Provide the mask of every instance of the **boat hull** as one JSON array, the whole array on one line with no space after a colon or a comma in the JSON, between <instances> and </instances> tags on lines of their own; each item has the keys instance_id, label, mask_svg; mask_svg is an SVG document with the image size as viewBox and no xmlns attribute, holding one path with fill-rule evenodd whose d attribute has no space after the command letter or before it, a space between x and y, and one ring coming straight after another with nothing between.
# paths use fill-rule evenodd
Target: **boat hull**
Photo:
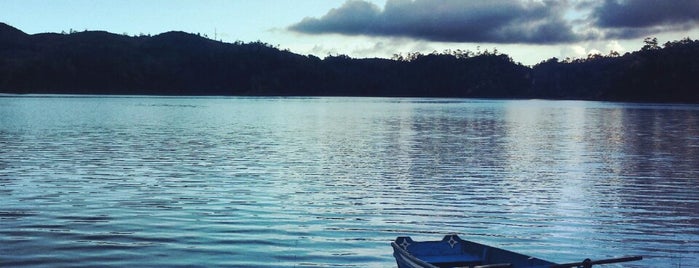
<instances>
[{"instance_id":1,"label":"boat hull","mask_svg":"<svg viewBox=\"0 0 699 268\"><path fill-rule=\"evenodd\" d=\"M517 253L461 239L456 235L447 235L440 241L432 241L418 242L413 240L409 237L398 237L392 244L397 264L399 268L425 268L448 267L500 267L523 268L536 268L551 267L557 265L556 263Z\"/></svg>"}]
</instances>

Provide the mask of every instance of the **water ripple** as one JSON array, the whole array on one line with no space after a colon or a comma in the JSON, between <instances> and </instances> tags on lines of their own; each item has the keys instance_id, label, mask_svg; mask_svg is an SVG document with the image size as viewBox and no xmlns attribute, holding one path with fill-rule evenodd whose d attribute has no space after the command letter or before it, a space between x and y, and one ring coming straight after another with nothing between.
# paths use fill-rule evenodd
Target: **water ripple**
<instances>
[{"instance_id":1,"label":"water ripple","mask_svg":"<svg viewBox=\"0 0 699 268\"><path fill-rule=\"evenodd\" d=\"M411 235L419 239L435 239L453 231L468 238L560 262L625 255L644 255L644 261L627 267L699 267L699 196L695 190L699 185L699 109L693 106L662 106L585 102L322 98L285 99L267 98L26 98L0 98L0 257L0 266L54 267L58 266L91 267L155 266L172 267L394 267L389 241L400 235Z\"/></svg>"}]
</instances>

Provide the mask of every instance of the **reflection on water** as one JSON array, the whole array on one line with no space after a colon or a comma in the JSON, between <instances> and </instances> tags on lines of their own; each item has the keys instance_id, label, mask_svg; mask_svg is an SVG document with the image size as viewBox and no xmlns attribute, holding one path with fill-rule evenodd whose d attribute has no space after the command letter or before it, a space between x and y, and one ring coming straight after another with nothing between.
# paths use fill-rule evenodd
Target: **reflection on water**
<instances>
[{"instance_id":1,"label":"reflection on water","mask_svg":"<svg viewBox=\"0 0 699 268\"><path fill-rule=\"evenodd\" d=\"M698 267L699 258L699 107L676 105L644 105L588 102L341 98L200 98L24 96L0 99L0 266L127 266L338 267L394 267L389 241L399 235L411 235L419 239L436 239L452 231L470 239L561 262L640 254L646 259L623 267Z\"/></svg>"}]
</instances>

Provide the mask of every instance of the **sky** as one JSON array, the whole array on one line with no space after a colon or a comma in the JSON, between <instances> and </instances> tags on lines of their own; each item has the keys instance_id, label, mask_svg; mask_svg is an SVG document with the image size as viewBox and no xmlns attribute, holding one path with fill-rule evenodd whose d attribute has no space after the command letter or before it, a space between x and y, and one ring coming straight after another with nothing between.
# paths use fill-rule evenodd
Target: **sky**
<instances>
[{"instance_id":1,"label":"sky","mask_svg":"<svg viewBox=\"0 0 699 268\"><path fill-rule=\"evenodd\" d=\"M148 34L153 35L169 31L181 31L196 33L226 42L245 41L261 41L303 55L311 54L321 57L342 54L357 58L378 57L389 58L397 53L407 54L413 52L429 53L460 49L476 52L495 49L526 65L532 65L550 58L582 58L591 53L607 54L612 50L622 53L638 50L646 37L657 37L660 43L686 38L699 39L699 0L0 0L0 20L29 34L70 31L99 30L128 35Z\"/></svg>"}]
</instances>

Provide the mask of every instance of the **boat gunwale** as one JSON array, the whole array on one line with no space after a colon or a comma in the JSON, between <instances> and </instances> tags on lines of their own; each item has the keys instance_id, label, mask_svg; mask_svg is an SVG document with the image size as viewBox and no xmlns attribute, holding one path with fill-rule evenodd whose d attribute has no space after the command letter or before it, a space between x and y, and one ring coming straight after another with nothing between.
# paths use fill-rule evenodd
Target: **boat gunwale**
<instances>
[{"instance_id":1,"label":"boat gunwale","mask_svg":"<svg viewBox=\"0 0 699 268\"><path fill-rule=\"evenodd\" d=\"M398 256L396 255L399 255L410 260L410 261L414 262L423 267L428 268L439 268L439 267L422 260L413 255L408 251L400 246L394 241L393 242L392 240L391 245L394 249L394 256L397 260L398 262Z\"/></svg>"}]
</instances>

